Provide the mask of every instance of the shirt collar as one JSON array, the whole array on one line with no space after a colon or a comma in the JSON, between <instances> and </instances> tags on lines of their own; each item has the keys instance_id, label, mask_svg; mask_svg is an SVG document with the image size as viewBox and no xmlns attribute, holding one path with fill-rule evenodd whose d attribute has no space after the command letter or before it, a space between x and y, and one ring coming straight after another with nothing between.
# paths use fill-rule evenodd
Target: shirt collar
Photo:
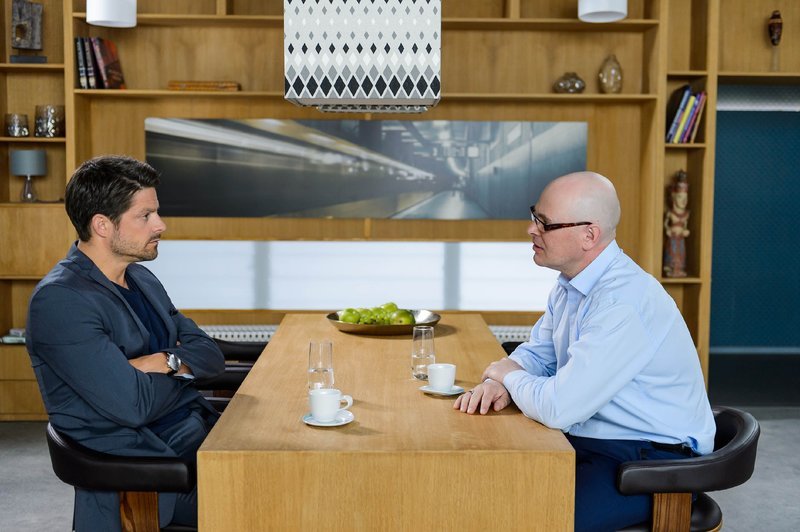
<instances>
[{"instance_id":1,"label":"shirt collar","mask_svg":"<svg viewBox=\"0 0 800 532\"><path fill-rule=\"evenodd\" d=\"M604 250L588 265L583 270L569 281L563 274L559 275L558 280L559 284L565 288L569 285L585 296L589 293L597 282L608 268L613 260L622 252L615 240L612 240Z\"/></svg>"}]
</instances>

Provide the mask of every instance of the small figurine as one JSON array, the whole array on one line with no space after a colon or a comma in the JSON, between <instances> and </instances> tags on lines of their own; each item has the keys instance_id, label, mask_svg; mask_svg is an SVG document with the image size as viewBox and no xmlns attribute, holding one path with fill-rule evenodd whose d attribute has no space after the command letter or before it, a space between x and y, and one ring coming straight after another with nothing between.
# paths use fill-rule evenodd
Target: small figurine
<instances>
[{"instance_id":1,"label":"small figurine","mask_svg":"<svg viewBox=\"0 0 800 532\"><path fill-rule=\"evenodd\" d=\"M553 88L554 92L559 93L582 93L586 87L584 80L579 77L576 72L567 72L554 83Z\"/></svg>"},{"instance_id":2,"label":"small figurine","mask_svg":"<svg viewBox=\"0 0 800 532\"><path fill-rule=\"evenodd\" d=\"M686 267L686 248L685 239L691 234L688 228L689 212L687 208L688 202L688 188L687 173L683 170L679 170L675 176L673 184L669 187L670 193L670 204L665 215L664 225L666 237L664 244L663 270L666 277L677 278L687 276Z\"/></svg>"},{"instance_id":3,"label":"small figurine","mask_svg":"<svg viewBox=\"0 0 800 532\"><path fill-rule=\"evenodd\" d=\"M779 45L782 35L783 21L779 10L774 10L768 22L768 30L770 41L772 45L772 56L771 71L780 71Z\"/></svg>"},{"instance_id":4,"label":"small figurine","mask_svg":"<svg viewBox=\"0 0 800 532\"><path fill-rule=\"evenodd\" d=\"M771 42L773 46L779 46L782 34L782 29L783 23L780 11L778 10L774 10L769 20L768 25L769 37Z\"/></svg>"}]
</instances>

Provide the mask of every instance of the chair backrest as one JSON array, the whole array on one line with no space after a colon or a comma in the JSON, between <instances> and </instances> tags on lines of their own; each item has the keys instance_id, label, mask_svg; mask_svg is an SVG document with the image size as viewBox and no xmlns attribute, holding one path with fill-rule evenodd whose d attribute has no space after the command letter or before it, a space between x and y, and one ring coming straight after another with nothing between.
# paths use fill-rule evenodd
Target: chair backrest
<instances>
[{"instance_id":1,"label":"chair backrest","mask_svg":"<svg viewBox=\"0 0 800 532\"><path fill-rule=\"evenodd\" d=\"M620 464L617 486L622 494L658 493L694 493L727 489L742 484L750 478L754 470L757 446L760 430L758 423L752 415L746 412L728 407L715 407L713 411L717 428L714 451L707 455L683 459L634 461Z\"/></svg>"},{"instance_id":2,"label":"chair backrest","mask_svg":"<svg viewBox=\"0 0 800 532\"><path fill-rule=\"evenodd\" d=\"M121 456L102 453L88 448L76 442L71 438L61 433L48 423L47 428L47 440L53 469L57 477L64 482L75 487L90 490L113 491L165 491L188 492L193 488L195 481L195 469L191 464L179 458L163 457Z\"/></svg>"},{"instance_id":3,"label":"chair backrest","mask_svg":"<svg viewBox=\"0 0 800 532\"><path fill-rule=\"evenodd\" d=\"M760 434L760 427L756 419L747 412L728 407L713 407L716 426L715 443L713 455L715 459L719 461L722 467L715 471L717 478L712 479L714 487L709 488L704 491L728 489L746 482L752 475L755 465L758 441Z\"/></svg>"},{"instance_id":4,"label":"chair backrest","mask_svg":"<svg viewBox=\"0 0 800 532\"><path fill-rule=\"evenodd\" d=\"M218 345L226 360L233 360L255 362L258 358L265 348L268 342L236 342L214 338L215 343Z\"/></svg>"}]
</instances>

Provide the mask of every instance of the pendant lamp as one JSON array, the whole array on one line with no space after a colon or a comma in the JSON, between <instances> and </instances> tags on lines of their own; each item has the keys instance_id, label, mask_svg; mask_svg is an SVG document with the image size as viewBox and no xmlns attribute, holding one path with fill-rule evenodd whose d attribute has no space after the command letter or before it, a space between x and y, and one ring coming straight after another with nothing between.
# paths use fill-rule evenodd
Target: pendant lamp
<instances>
[{"instance_id":1,"label":"pendant lamp","mask_svg":"<svg viewBox=\"0 0 800 532\"><path fill-rule=\"evenodd\" d=\"M137 4L137 0L86 0L86 17L87 23L98 26L114 27L119 28L128 28L135 27L137 22L136 14Z\"/></svg>"},{"instance_id":2,"label":"pendant lamp","mask_svg":"<svg viewBox=\"0 0 800 532\"><path fill-rule=\"evenodd\" d=\"M323 111L382 112L422 112L437 104L441 94L440 68L441 36L441 0L284 0L284 53L285 99L300 106L311 106Z\"/></svg>"},{"instance_id":3,"label":"pendant lamp","mask_svg":"<svg viewBox=\"0 0 800 532\"><path fill-rule=\"evenodd\" d=\"M605 23L618 21L624 19L627 15L627 0L579 0L578 5L578 17L581 21L593 23Z\"/></svg>"}]
</instances>

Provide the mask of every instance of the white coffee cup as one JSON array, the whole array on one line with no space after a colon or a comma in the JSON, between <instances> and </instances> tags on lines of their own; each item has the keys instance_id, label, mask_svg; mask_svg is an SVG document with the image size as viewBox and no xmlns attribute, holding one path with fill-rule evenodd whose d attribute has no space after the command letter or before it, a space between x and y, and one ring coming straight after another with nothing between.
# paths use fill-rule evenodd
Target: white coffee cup
<instances>
[{"instance_id":1,"label":"white coffee cup","mask_svg":"<svg viewBox=\"0 0 800 532\"><path fill-rule=\"evenodd\" d=\"M448 392L453 388L455 380L456 367L454 364L446 363L436 363L427 365L428 373L428 379L429 385L433 390L443 392Z\"/></svg>"},{"instance_id":2,"label":"white coffee cup","mask_svg":"<svg viewBox=\"0 0 800 532\"><path fill-rule=\"evenodd\" d=\"M308 393L311 414L314 419L321 422L328 422L333 421L340 410L347 409L352 405L352 397L348 395L343 395L339 389L324 388L310 390ZM346 405L342 406L343 401Z\"/></svg>"}]
</instances>

